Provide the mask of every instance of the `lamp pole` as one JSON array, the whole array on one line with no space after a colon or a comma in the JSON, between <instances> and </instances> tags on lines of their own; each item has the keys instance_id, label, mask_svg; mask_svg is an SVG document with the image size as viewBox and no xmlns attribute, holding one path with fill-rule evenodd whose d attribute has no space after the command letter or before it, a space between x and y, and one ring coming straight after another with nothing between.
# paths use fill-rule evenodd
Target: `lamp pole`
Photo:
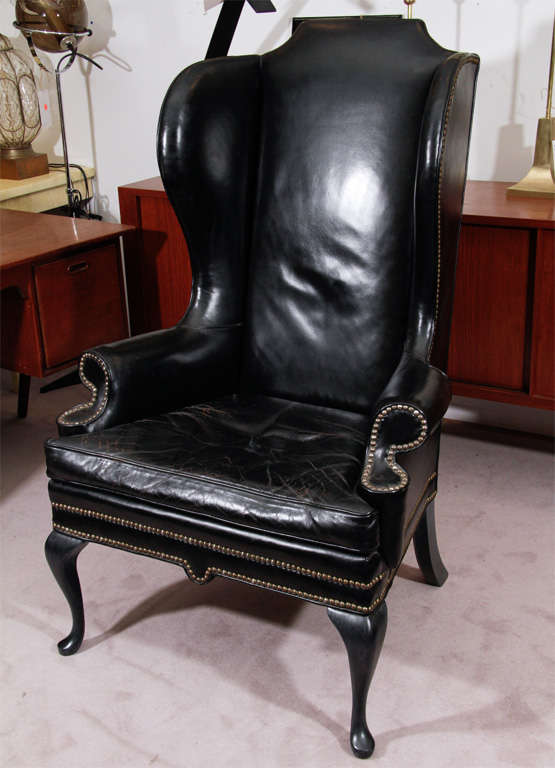
<instances>
[{"instance_id":1,"label":"lamp pole","mask_svg":"<svg viewBox=\"0 0 555 768\"><path fill-rule=\"evenodd\" d=\"M404 0L404 2L407 7L407 19L412 19L413 17L413 6L415 2L415 0Z\"/></svg>"}]
</instances>

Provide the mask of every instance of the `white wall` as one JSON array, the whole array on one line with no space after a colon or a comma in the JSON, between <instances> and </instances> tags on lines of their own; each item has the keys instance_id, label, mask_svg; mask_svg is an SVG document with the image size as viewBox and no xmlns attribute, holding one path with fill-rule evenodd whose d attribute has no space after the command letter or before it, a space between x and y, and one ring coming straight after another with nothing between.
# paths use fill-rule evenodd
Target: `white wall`
<instances>
[{"instance_id":1,"label":"white wall","mask_svg":"<svg viewBox=\"0 0 555 768\"><path fill-rule=\"evenodd\" d=\"M62 78L71 160L96 166L100 210L106 218L118 218L117 186L158 174L155 156L156 123L161 101L170 82L181 69L204 56L220 8L205 12L202 0L87 0L94 35L81 48L104 66L104 72L77 65ZM416 14L425 20L433 37L443 46L477 52L482 59L468 177L475 179L516 180L528 170L532 156L537 119L545 113L553 5L552 0L416 0ZM290 21L293 16L404 12L403 0L275 0L278 13L257 15L246 6L230 53L235 54L263 52L283 43L290 34ZM53 75L36 74L45 102L49 103L52 115L34 144L35 150L48 152L50 159L61 155ZM15 0L2 0L0 7L0 31L16 40L19 36L12 27ZM52 55L49 62L54 65L59 57Z\"/></svg>"},{"instance_id":2,"label":"white wall","mask_svg":"<svg viewBox=\"0 0 555 768\"><path fill-rule=\"evenodd\" d=\"M104 72L77 65L62 78L71 160L97 168L97 207L106 219L118 219L117 186L158 174L155 155L156 126L160 105L168 85L181 69L204 56L219 11L216 7L205 13L202 0L87 0L94 35L81 47L104 67ZM488 180L517 180L527 171L531 163L537 120L545 111L553 13L553 0L416 0L416 15L425 20L432 36L445 47L479 53L481 62L468 178ZM274 0L278 13L256 15L249 7L245 7L230 54L265 52L288 39L292 16L351 15L370 13L402 13L405 9L402 0ZM458 398L451 416L465 420L473 420L541 432L550 432L554 428L548 412ZM48 152L51 160L62 155L53 75L36 74L43 99L50 107L50 117L34 144L35 150ZM25 51L26 47L12 27L15 0L2 0L0 7L0 32L9 35ZM51 67L59 57L50 56Z\"/></svg>"}]
</instances>

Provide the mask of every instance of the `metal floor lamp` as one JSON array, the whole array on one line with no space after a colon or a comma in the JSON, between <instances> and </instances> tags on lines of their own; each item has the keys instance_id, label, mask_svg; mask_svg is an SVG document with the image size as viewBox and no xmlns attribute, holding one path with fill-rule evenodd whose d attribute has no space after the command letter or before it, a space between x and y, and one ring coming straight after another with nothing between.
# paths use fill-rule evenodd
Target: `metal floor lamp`
<instances>
[{"instance_id":1,"label":"metal floor lamp","mask_svg":"<svg viewBox=\"0 0 555 768\"><path fill-rule=\"evenodd\" d=\"M73 217L101 218L84 211L81 192L73 184L71 177L61 85L61 75L70 69L77 57L85 60L99 69L103 68L90 57L78 52L78 46L82 39L92 35L92 30L86 27L88 17L85 4L82 0L66 8L67 19L64 15L63 6L55 13L47 6L37 11L32 11L18 2L16 6L16 20L13 25L25 36L32 55L39 68L48 72L37 53L36 48L50 52L63 54L55 69L56 88L59 111L64 162L66 177L67 214Z\"/></svg>"}]
</instances>

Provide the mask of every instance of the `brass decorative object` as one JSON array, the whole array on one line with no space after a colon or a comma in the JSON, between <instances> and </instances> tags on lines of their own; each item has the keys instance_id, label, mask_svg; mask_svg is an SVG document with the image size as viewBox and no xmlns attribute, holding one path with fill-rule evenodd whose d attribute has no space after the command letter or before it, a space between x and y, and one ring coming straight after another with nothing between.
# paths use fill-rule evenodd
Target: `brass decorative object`
<instances>
[{"instance_id":1,"label":"brass decorative object","mask_svg":"<svg viewBox=\"0 0 555 768\"><path fill-rule=\"evenodd\" d=\"M547 97L546 116L538 120L534 157L532 167L526 175L516 184L508 188L507 194L534 197L555 197L555 174L552 142L555 140L555 118L551 117L555 59L555 19L554 21Z\"/></svg>"},{"instance_id":2,"label":"brass decorative object","mask_svg":"<svg viewBox=\"0 0 555 768\"><path fill-rule=\"evenodd\" d=\"M35 81L31 66L19 52L15 51L9 38L0 34L0 178L12 179L16 180L49 173L47 155L35 153L30 144L39 133L41 126L40 112Z\"/></svg>"},{"instance_id":3,"label":"brass decorative object","mask_svg":"<svg viewBox=\"0 0 555 768\"><path fill-rule=\"evenodd\" d=\"M404 2L407 7L407 19L412 19L413 17L413 6L415 2L415 0L404 0Z\"/></svg>"},{"instance_id":4,"label":"brass decorative object","mask_svg":"<svg viewBox=\"0 0 555 768\"><path fill-rule=\"evenodd\" d=\"M66 52L72 48L76 50L81 38L92 34L91 30L87 29L88 15L85 0L16 0L16 20L14 24L22 33L26 39L34 59L42 69L46 69L37 54L35 48L55 53Z\"/></svg>"}]
</instances>

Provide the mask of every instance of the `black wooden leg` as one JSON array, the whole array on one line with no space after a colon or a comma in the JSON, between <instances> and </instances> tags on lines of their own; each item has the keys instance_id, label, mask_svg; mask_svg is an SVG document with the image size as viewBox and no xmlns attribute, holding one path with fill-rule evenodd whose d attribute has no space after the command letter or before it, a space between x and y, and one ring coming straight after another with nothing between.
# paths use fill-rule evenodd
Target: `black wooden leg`
<instances>
[{"instance_id":1,"label":"black wooden leg","mask_svg":"<svg viewBox=\"0 0 555 768\"><path fill-rule=\"evenodd\" d=\"M80 383L80 377L78 369L74 369L73 371L60 377L49 383L40 387L40 393L45 393L70 386L72 386Z\"/></svg>"},{"instance_id":2,"label":"black wooden leg","mask_svg":"<svg viewBox=\"0 0 555 768\"><path fill-rule=\"evenodd\" d=\"M427 583L434 586L442 586L447 579L448 573L443 563L439 552L437 540L435 520L434 502L432 501L427 507L415 531L413 539L416 557L420 568L424 576Z\"/></svg>"},{"instance_id":3,"label":"black wooden leg","mask_svg":"<svg viewBox=\"0 0 555 768\"><path fill-rule=\"evenodd\" d=\"M19 375L18 394L18 399L17 412L19 418L25 418L27 414L29 397L30 385L31 378L29 375L20 373Z\"/></svg>"},{"instance_id":4,"label":"black wooden leg","mask_svg":"<svg viewBox=\"0 0 555 768\"><path fill-rule=\"evenodd\" d=\"M353 753L360 758L369 758L374 750L375 743L366 723L366 702L369 688L377 663L383 643L387 624L387 607L383 601L372 615L366 616L328 607L329 618L338 630L346 646L349 661L352 689L352 710L350 740Z\"/></svg>"},{"instance_id":5,"label":"black wooden leg","mask_svg":"<svg viewBox=\"0 0 555 768\"><path fill-rule=\"evenodd\" d=\"M61 655L70 655L76 653L81 645L84 634L84 613L81 589L76 566L77 557L88 542L56 531L52 531L45 543L45 552L47 561L56 580L63 592L70 606L73 624L70 634L58 643L58 649Z\"/></svg>"}]
</instances>

